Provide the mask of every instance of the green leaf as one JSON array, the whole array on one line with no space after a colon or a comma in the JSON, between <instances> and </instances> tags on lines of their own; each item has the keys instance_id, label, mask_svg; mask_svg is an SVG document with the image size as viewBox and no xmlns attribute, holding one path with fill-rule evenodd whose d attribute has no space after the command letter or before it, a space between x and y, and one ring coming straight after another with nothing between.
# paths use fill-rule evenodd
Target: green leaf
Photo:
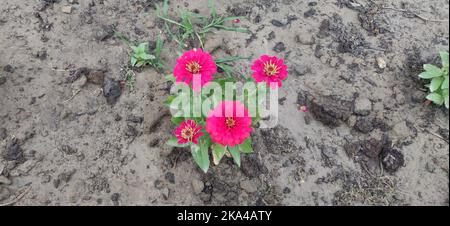
<instances>
[{"instance_id":1,"label":"green leaf","mask_svg":"<svg viewBox=\"0 0 450 226\"><path fill-rule=\"evenodd\" d=\"M160 58L162 48L163 48L164 43L160 36L157 37L156 46L154 52L156 58Z\"/></svg>"},{"instance_id":2,"label":"green leaf","mask_svg":"<svg viewBox=\"0 0 450 226\"><path fill-rule=\"evenodd\" d=\"M449 53L445 51L440 51L439 53L440 55L442 64L444 67L449 65Z\"/></svg>"},{"instance_id":3,"label":"green leaf","mask_svg":"<svg viewBox=\"0 0 450 226\"><path fill-rule=\"evenodd\" d=\"M206 173L208 170L210 162L209 159L208 150L208 146L200 144L200 145L191 144L191 152L194 160L197 164L202 170L202 171Z\"/></svg>"},{"instance_id":4,"label":"green leaf","mask_svg":"<svg viewBox=\"0 0 450 226\"><path fill-rule=\"evenodd\" d=\"M252 142L251 137L250 137L245 140L244 141L243 143L239 145L239 150L243 153L253 153Z\"/></svg>"},{"instance_id":5,"label":"green leaf","mask_svg":"<svg viewBox=\"0 0 450 226\"><path fill-rule=\"evenodd\" d=\"M443 77L436 77L432 79L430 85L430 91L433 92L439 89L440 88L442 83L444 79Z\"/></svg>"},{"instance_id":6,"label":"green leaf","mask_svg":"<svg viewBox=\"0 0 450 226\"><path fill-rule=\"evenodd\" d=\"M445 76L445 78L442 84L441 89L449 89L449 76Z\"/></svg>"},{"instance_id":7,"label":"green leaf","mask_svg":"<svg viewBox=\"0 0 450 226\"><path fill-rule=\"evenodd\" d=\"M261 115L260 117L259 113L255 116L257 117L253 117L252 120L252 124L253 126L257 125L257 124L261 119ZM258 112L258 109L257 110Z\"/></svg>"},{"instance_id":8,"label":"green leaf","mask_svg":"<svg viewBox=\"0 0 450 226\"><path fill-rule=\"evenodd\" d=\"M429 64L426 64L422 67L424 67L424 70L428 72L435 77L437 77L441 75L442 74L442 70L439 68L433 65Z\"/></svg>"},{"instance_id":9,"label":"green leaf","mask_svg":"<svg viewBox=\"0 0 450 226\"><path fill-rule=\"evenodd\" d=\"M156 58L155 56L150 54L144 53L143 53L141 57L141 59L146 60L152 60Z\"/></svg>"},{"instance_id":10,"label":"green leaf","mask_svg":"<svg viewBox=\"0 0 450 226\"><path fill-rule=\"evenodd\" d=\"M170 106L172 102L175 97L175 95L169 95L164 103L166 105L170 107Z\"/></svg>"},{"instance_id":11,"label":"green leaf","mask_svg":"<svg viewBox=\"0 0 450 226\"><path fill-rule=\"evenodd\" d=\"M449 108L449 98L448 94L445 98L444 102L445 104L445 106L448 110Z\"/></svg>"},{"instance_id":12,"label":"green leaf","mask_svg":"<svg viewBox=\"0 0 450 226\"><path fill-rule=\"evenodd\" d=\"M436 76L430 72L426 71L425 71L420 74L419 75L420 78L425 79L430 79L434 77L438 77L440 76Z\"/></svg>"},{"instance_id":13,"label":"green leaf","mask_svg":"<svg viewBox=\"0 0 450 226\"><path fill-rule=\"evenodd\" d=\"M225 154L227 148L217 143L213 145L212 153L213 155L213 161L215 165L218 165L220 161Z\"/></svg>"},{"instance_id":14,"label":"green leaf","mask_svg":"<svg viewBox=\"0 0 450 226\"><path fill-rule=\"evenodd\" d=\"M137 59L135 57L131 57L131 66L135 66L137 62Z\"/></svg>"},{"instance_id":15,"label":"green leaf","mask_svg":"<svg viewBox=\"0 0 450 226\"><path fill-rule=\"evenodd\" d=\"M217 16L216 8L215 7L214 0L208 0L208 8L210 8L211 14L211 15L213 18Z\"/></svg>"},{"instance_id":16,"label":"green leaf","mask_svg":"<svg viewBox=\"0 0 450 226\"><path fill-rule=\"evenodd\" d=\"M444 99L440 94L434 93L432 93L427 96L426 95L426 99L427 99L438 105L442 105L444 101Z\"/></svg>"},{"instance_id":17,"label":"green leaf","mask_svg":"<svg viewBox=\"0 0 450 226\"><path fill-rule=\"evenodd\" d=\"M448 89L443 89L442 91L442 95L444 98L444 103L446 108L448 109L449 107L449 89L447 88Z\"/></svg>"},{"instance_id":18,"label":"green leaf","mask_svg":"<svg viewBox=\"0 0 450 226\"><path fill-rule=\"evenodd\" d=\"M173 136L173 137L170 138L166 143L166 144L170 146L183 148L184 147L188 147L189 145L188 143L182 144L180 144L178 143L178 139L177 138Z\"/></svg>"},{"instance_id":19,"label":"green leaf","mask_svg":"<svg viewBox=\"0 0 450 226\"><path fill-rule=\"evenodd\" d=\"M178 125L185 120L183 117L172 117L171 119L172 123L175 123L173 124Z\"/></svg>"},{"instance_id":20,"label":"green leaf","mask_svg":"<svg viewBox=\"0 0 450 226\"><path fill-rule=\"evenodd\" d=\"M137 63L135 66L137 67L140 67L144 65L144 62L140 61L138 62Z\"/></svg>"},{"instance_id":21,"label":"green leaf","mask_svg":"<svg viewBox=\"0 0 450 226\"><path fill-rule=\"evenodd\" d=\"M170 75L166 75L165 78L169 81L173 82L174 84L176 81L176 80L173 74L168 74Z\"/></svg>"},{"instance_id":22,"label":"green leaf","mask_svg":"<svg viewBox=\"0 0 450 226\"><path fill-rule=\"evenodd\" d=\"M229 146L228 145L228 149L233 158L234 161L239 168L241 164L240 153L237 145L233 147Z\"/></svg>"},{"instance_id":23,"label":"green leaf","mask_svg":"<svg viewBox=\"0 0 450 226\"><path fill-rule=\"evenodd\" d=\"M163 15L167 15L168 13L169 6L169 2L168 0L164 0L163 5L163 10L162 8Z\"/></svg>"}]
</instances>

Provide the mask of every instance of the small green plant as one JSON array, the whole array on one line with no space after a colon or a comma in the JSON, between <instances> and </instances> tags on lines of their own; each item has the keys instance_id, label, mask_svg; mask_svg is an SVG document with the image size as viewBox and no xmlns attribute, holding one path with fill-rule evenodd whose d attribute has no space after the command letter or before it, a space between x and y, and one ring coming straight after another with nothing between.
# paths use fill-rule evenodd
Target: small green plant
<instances>
[{"instance_id":1,"label":"small green plant","mask_svg":"<svg viewBox=\"0 0 450 226\"><path fill-rule=\"evenodd\" d=\"M187 41L198 41L200 47L204 48L205 35L213 29L220 29L230 31L241 32L245 33L249 31L246 28L230 26L226 26L225 23L229 21L236 21L241 19L243 17L226 17L218 15L213 0L208 0L208 6L210 10L210 14L209 17L197 13L186 11L180 11L180 20L172 19L168 16L168 0L164 0L162 8L157 7L156 14L158 17L164 21L165 29L171 39L177 42L181 51L188 48ZM176 29L176 32L172 32L172 27L169 25L174 25Z\"/></svg>"},{"instance_id":2,"label":"small green plant","mask_svg":"<svg viewBox=\"0 0 450 226\"><path fill-rule=\"evenodd\" d=\"M165 65L161 58L161 52L164 44L163 40L159 37L157 38L156 42L154 51L153 49L153 54L149 53L149 47L147 41L136 45L131 42L127 37L120 33L116 32L115 36L132 49L133 51L130 62L132 67L141 67L147 65L151 66L158 70L164 69Z\"/></svg>"},{"instance_id":3,"label":"small green plant","mask_svg":"<svg viewBox=\"0 0 450 226\"><path fill-rule=\"evenodd\" d=\"M434 65L428 64L422 65L425 71L419 74L419 78L431 80L429 84L425 86L429 88L430 92L426 97L426 99L440 106L444 104L447 109L449 108L449 53L444 51L440 51L440 55L442 67L440 68Z\"/></svg>"},{"instance_id":4,"label":"small green plant","mask_svg":"<svg viewBox=\"0 0 450 226\"><path fill-rule=\"evenodd\" d=\"M148 53L148 43L141 43L137 46L131 46L132 50L133 48L133 53L131 57L131 65L135 67L140 67L150 63L153 60L157 58L155 56Z\"/></svg>"},{"instance_id":5,"label":"small green plant","mask_svg":"<svg viewBox=\"0 0 450 226\"><path fill-rule=\"evenodd\" d=\"M163 46L163 42L159 37L156 42L156 46L153 54L150 54L148 48L148 43L146 42L138 44L140 45L134 46L130 46L133 51L133 52L131 56L131 65L134 67L141 67L147 65L149 65L157 69L160 69L164 67L164 64L160 57L161 51Z\"/></svg>"}]
</instances>

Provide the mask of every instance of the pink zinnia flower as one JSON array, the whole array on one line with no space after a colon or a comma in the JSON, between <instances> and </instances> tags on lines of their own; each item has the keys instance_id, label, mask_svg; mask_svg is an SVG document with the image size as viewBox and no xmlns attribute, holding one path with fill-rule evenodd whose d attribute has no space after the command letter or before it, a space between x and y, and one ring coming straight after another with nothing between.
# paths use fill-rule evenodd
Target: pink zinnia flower
<instances>
[{"instance_id":1,"label":"pink zinnia flower","mask_svg":"<svg viewBox=\"0 0 450 226\"><path fill-rule=\"evenodd\" d=\"M198 144L198 138L202 136L203 132L200 131L202 127L201 125L197 125L197 123L193 120L188 120L181 123L174 133L178 140L179 145L180 144L184 144L188 142L193 142L194 144Z\"/></svg>"},{"instance_id":2,"label":"pink zinnia flower","mask_svg":"<svg viewBox=\"0 0 450 226\"><path fill-rule=\"evenodd\" d=\"M210 135L213 142L218 143L224 146L228 145L233 146L240 144L249 137L252 130L251 123L252 125L252 120L246 107L241 103L237 101L223 101L210 112L206 120L206 130Z\"/></svg>"},{"instance_id":3,"label":"pink zinnia flower","mask_svg":"<svg viewBox=\"0 0 450 226\"><path fill-rule=\"evenodd\" d=\"M253 71L252 77L254 78L257 83L265 81L267 85L274 89L282 86L282 81L288 77L287 67L284 63L283 59L280 59L275 56L262 55L259 59L255 60L251 68Z\"/></svg>"},{"instance_id":4,"label":"pink zinnia flower","mask_svg":"<svg viewBox=\"0 0 450 226\"><path fill-rule=\"evenodd\" d=\"M183 55L177 59L177 63L174 69L173 73L177 83L183 82L189 85L194 82L194 77L199 78L200 84L197 85L201 87L196 87L195 91L199 91L199 88L204 86L207 83L213 79L213 75L216 73L217 69L215 62L210 54L199 49L194 49L183 53Z\"/></svg>"}]
</instances>

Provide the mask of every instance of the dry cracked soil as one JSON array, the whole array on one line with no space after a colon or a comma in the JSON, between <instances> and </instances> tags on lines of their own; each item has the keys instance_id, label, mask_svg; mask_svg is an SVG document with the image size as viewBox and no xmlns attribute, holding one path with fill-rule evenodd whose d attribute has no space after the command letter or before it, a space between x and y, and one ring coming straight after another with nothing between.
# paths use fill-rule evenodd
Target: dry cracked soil
<instances>
[{"instance_id":1,"label":"dry cracked soil","mask_svg":"<svg viewBox=\"0 0 450 226\"><path fill-rule=\"evenodd\" d=\"M165 143L173 129L164 101L169 93L170 83L164 80L164 73L151 68L129 69L130 48L115 34L119 33L133 41L148 42L152 47L157 36L162 34L166 42L162 56L171 68L177 56L176 44L168 40L161 22L155 15L155 8L162 1L142 0L15 0L0 3L0 204L31 205L449 205L449 113L445 108L424 104L424 82L417 78L423 63L439 63L438 50L449 50L449 1L339 0L216 0L219 14L244 17L239 25L249 28L250 33L238 33L221 30L208 34L204 48L214 56L243 55L255 59L264 53L284 57L289 67L289 76L279 94L279 117L277 127L269 129L258 129L252 134L255 153L244 156L240 169L228 158L205 174L195 165L188 150L168 147ZM171 0L169 13L173 18L182 9L208 14L206 0L191 1ZM130 69L136 73L134 89L121 85ZM237 65L247 75L251 61L241 61ZM299 106L308 106L309 112L300 111Z\"/></svg>"}]
</instances>

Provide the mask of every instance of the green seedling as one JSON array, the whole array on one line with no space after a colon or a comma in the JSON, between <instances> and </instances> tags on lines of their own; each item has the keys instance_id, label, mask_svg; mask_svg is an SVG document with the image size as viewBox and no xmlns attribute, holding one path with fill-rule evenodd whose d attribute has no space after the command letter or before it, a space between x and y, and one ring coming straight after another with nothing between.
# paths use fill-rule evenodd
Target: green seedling
<instances>
[{"instance_id":1,"label":"green seedling","mask_svg":"<svg viewBox=\"0 0 450 226\"><path fill-rule=\"evenodd\" d=\"M134 71L130 70L127 70L125 80L125 84L129 90L133 91L135 86L136 78L135 80L135 75Z\"/></svg>"},{"instance_id":2,"label":"green seedling","mask_svg":"<svg viewBox=\"0 0 450 226\"><path fill-rule=\"evenodd\" d=\"M141 43L137 46L131 46L133 53L131 57L131 66L135 67L139 67L143 66L147 64L151 64L152 60L155 60L156 58L155 56L148 53L148 43Z\"/></svg>"},{"instance_id":3,"label":"green seedling","mask_svg":"<svg viewBox=\"0 0 450 226\"><path fill-rule=\"evenodd\" d=\"M129 39L122 34L118 33L115 33L115 36L125 44L131 48L133 52L132 51L130 62L132 67L142 67L148 65L158 70L165 68L165 65L161 58L161 52L164 44L163 40L159 37L157 39L155 48L151 54L147 42L140 43L136 45L129 41Z\"/></svg>"},{"instance_id":4,"label":"green seedling","mask_svg":"<svg viewBox=\"0 0 450 226\"><path fill-rule=\"evenodd\" d=\"M418 75L420 78L430 80L430 83L426 85L430 93L426 97L427 100L431 101L435 104L440 106L444 104L447 109L449 108L449 53L444 51L440 51L440 55L442 67L440 68L436 66L431 64L427 64L423 65L425 71Z\"/></svg>"}]
</instances>

